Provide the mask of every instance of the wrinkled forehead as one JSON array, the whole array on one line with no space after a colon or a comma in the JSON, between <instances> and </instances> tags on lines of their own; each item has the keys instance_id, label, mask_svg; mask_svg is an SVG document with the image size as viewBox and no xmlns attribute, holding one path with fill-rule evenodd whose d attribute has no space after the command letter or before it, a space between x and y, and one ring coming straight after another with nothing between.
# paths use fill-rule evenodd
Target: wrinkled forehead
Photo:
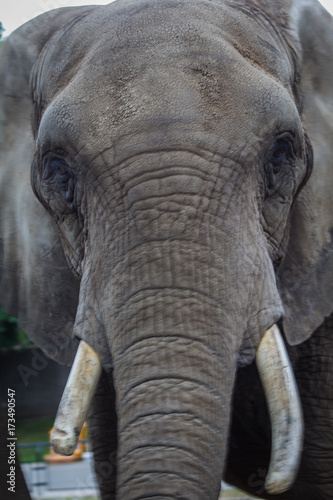
<instances>
[{"instance_id":1,"label":"wrinkled forehead","mask_svg":"<svg viewBox=\"0 0 333 500\"><path fill-rule=\"evenodd\" d=\"M105 6L97 8L83 18L72 21L51 40L41 56L36 71L35 91L37 95L42 93L41 101L46 104L80 72L85 72L88 78L101 82L107 79L111 82L124 80L153 67L157 71L160 66L194 68L212 70L217 76L221 75L226 80L232 78L232 73L236 66L239 75L239 66L245 61L273 77L286 88L291 88L294 77L293 62L287 53L286 44L279 33L262 13L249 5L245 6L231 0L227 2L202 0L163 1L159 0L121 0ZM52 73L48 70L52 66Z\"/></svg>"},{"instance_id":2,"label":"wrinkled forehead","mask_svg":"<svg viewBox=\"0 0 333 500\"><path fill-rule=\"evenodd\" d=\"M185 147L191 149L217 150L222 154L230 150L237 157L245 152L248 143L257 148L272 131L293 131L298 134L301 126L292 91L294 71L282 41L265 17L245 12L233 3L228 4L199 0L168 1L154 0L129 2L121 0L104 7L98 8L79 22L67 28L45 52L45 60L40 63L38 94L42 106L35 106L39 114L35 121L35 133L44 150L62 144L73 149L73 155L80 151L88 157L98 150L111 151L119 158L131 155L136 150Z\"/></svg>"}]
</instances>

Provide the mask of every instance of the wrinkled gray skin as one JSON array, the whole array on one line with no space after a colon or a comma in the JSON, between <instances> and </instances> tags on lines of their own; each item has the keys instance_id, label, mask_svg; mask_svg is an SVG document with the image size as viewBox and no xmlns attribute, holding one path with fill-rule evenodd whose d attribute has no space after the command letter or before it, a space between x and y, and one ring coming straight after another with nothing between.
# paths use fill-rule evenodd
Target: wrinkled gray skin
<instances>
[{"instance_id":1,"label":"wrinkled gray skin","mask_svg":"<svg viewBox=\"0 0 333 500\"><path fill-rule=\"evenodd\" d=\"M104 500L115 498L115 479L117 471L117 499L163 498L212 500L218 498L222 474L248 491L269 499L262 486L269 459L270 429L253 360L264 331L280 319L295 368L305 414L305 446L299 475L292 490L278 497L282 499L325 499L333 497L332 394L332 320L317 329L332 310L332 95L333 61L332 18L314 1L121 0L104 7L67 8L45 14L19 29L2 47L1 156L1 260L2 264L1 301L10 312L19 316L23 327L50 357L69 364L81 337L98 352L105 370L92 406L91 427L97 472ZM38 202L28 185L31 165L31 183ZM310 180L295 199L311 173Z\"/></svg>"}]
</instances>

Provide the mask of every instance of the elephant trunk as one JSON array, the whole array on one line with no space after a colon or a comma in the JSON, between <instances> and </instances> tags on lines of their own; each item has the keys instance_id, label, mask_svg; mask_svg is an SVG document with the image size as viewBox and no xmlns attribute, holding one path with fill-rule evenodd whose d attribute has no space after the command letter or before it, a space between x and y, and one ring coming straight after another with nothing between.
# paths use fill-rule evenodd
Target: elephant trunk
<instances>
[{"instance_id":1,"label":"elephant trunk","mask_svg":"<svg viewBox=\"0 0 333 500\"><path fill-rule=\"evenodd\" d=\"M239 314L241 301L232 294L225 297L221 290L234 278L234 266L226 265L224 259L210 248L190 241L175 240L143 242L136 245L114 264L108 283L99 284L99 323L104 325L112 358L118 424L117 477L117 496L126 500L152 497L163 498L214 499L219 495L227 444L232 391L237 364L237 357L247 321L245 313ZM85 319L93 317L88 301L82 292ZM79 320L78 314L77 325L89 324L89 320ZM90 286L97 287L93 283L93 273L89 272Z\"/></svg>"},{"instance_id":2,"label":"elephant trunk","mask_svg":"<svg viewBox=\"0 0 333 500\"><path fill-rule=\"evenodd\" d=\"M104 288L102 303L112 304L112 317L105 309L100 320L107 326L112 356L118 423L118 456L117 496L128 500L153 497L162 498L214 499L219 495L228 432L230 405L240 339L236 333L237 325L244 330L244 325L236 321L231 298L226 308L217 297L218 280L227 279L224 263L208 249L189 241L144 242L127 253L116 265L111 280L112 286ZM220 268L219 278L209 278L212 264ZM208 289L215 284L215 292Z\"/></svg>"},{"instance_id":3,"label":"elephant trunk","mask_svg":"<svg viewBox=\"0 0 333 500\"><path fill-rule=\"evenodd\" d=\"M230 402L236 363L236 353L217 345L220 325L213 325L209 317L214 317L214 308L206 304L204 313L201 301L195 299L185 292L178 294L176 301L171 292L160 291L158 303L149 310L143 304L145 315L140 322L140 329L144 334L138 339L131 341L114 355L115 363L115 382L117 394L119 442L118 455L118 498L169 498L207 499L217 498L220 488L229 421ZM163 307L169 310L169 316L161 317ZM223 351L228 352L227 360L223 355ZM207 335L207 330L211 330L211 336Z\"/></svg>"}]
</instances>

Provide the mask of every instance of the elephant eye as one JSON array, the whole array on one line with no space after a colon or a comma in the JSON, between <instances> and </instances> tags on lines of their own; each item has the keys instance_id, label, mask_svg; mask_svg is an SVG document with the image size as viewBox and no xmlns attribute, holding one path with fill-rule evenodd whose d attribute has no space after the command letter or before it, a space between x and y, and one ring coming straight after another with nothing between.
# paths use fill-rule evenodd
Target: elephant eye
<instances>
[{"instance_id":1,"label":"elephant eye","mask_svg":"<svg viewBox=\"0 0 333 500\"><path fill-rule=\"evenodd\" d=\"M270 158L269 162L272 167L274 175L275 174L277 174L283 165L285 160L288 155L290 151L290 146L289 142L284 140L285 141L280 141L275 145Z\"/></svg>"},{"instance_id":2,"label":"elephant eye","mask_svg":"<svg viewBox=\"0 0 333 500\"><path fill-rule=\"evenodd\" d=\"M57 181L61 183L67 183L72 176L68 170L68 167L65 161L61 158L52 157L47 160L46 165L44 176L45 181L51 179Z\"/></svg>"}]
</instances>

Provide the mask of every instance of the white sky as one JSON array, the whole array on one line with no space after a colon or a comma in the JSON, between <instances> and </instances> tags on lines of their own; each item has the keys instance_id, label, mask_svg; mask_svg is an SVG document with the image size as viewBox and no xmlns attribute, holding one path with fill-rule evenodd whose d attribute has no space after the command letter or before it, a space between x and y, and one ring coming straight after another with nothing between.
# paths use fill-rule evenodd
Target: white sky
<instances>
[{"instance_id":1,"label":"white sky","mask_svg":"<svg viewBox=\"0 0 333 500\"><path fill-rule=\"evenodd\" d=\"M46 11L57 8L67 6L81 5L104 4L110 3L111 0L62 0L9 0L6 2L2 2L0 13L0 20L5 29L4 36L6 36L16 28L30 19ZM321 2L333 15L333 0L321 0Z\"/></svg>"},{"instance_id":2,"label":"white sky","mask_svg":"<svg viewBox=\"0 0 333 500\"><path fill-rule=\"evenodd\" d=\"M43 13L56 8L72 6L89 5L95 4L100 5L109 3L113 0L33 0L7 0L7 2L3 1L0 11L0 20L5 29L4 36L6 36L12 31L27 21Z\"/></svg>"}]
</instances>

